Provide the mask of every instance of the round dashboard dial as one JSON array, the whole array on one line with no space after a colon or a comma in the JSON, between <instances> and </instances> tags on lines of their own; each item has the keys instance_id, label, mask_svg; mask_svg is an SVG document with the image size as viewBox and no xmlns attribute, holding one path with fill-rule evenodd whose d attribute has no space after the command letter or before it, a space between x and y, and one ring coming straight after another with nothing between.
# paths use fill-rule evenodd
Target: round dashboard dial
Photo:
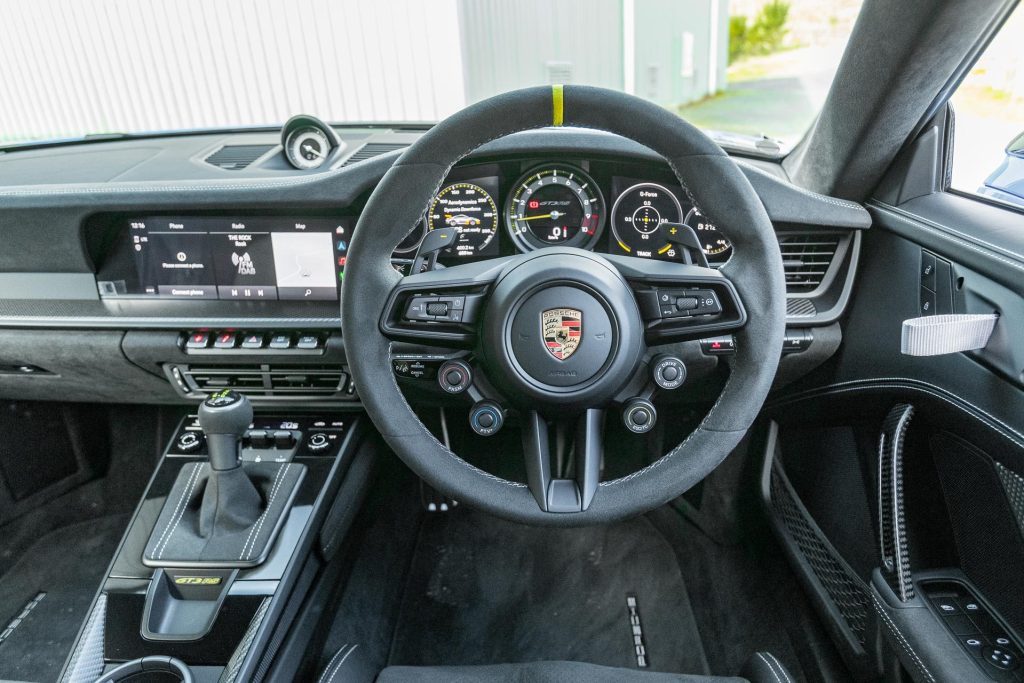
<instances>
[{"instance_id":1,"label":"round dashboard dial","mask_svg":"<svg viewBox=\"0 0 1024 683\"><path fill-rule=\"evenodd\" d=\"M305 126L294 130L288 135L285 145L286 154L291 164L300 170L308 170L319 168L327 159L331 150L331 143L324 131L312 126Z\"/></svg>"},{"instance_id":2,"label":"round dashboard dial","mask_svg":"<svg viewBox=\"0 0 1024 683\"><path fill-rule=\"evenodd\" d=\"M674 194L663 186L653 183L640 183L627 189L620 194L612 209L611 227L615 241L625 253L640 257L651 258L662 256L671 258L674 254L674 246L662 237L660 226L665 223L681 223L683 218L683 213L680 203Z\"/></svg>"},{"instance_id":3,"label":"round dashboard dial","mask_svg":"<svg viewBox=\"0 0 1024 683\"><path fill-rule=\"evenodd\" d=\"M457 240L447 251L459 257L470 257L480 254L491 242L497 232L498 222L498 209L492 196L484 189L478 185L465 182L457 182L444 187L433 200L427 212L427 224L429 229L454 228L459 232Z\"/></svg>"},{"instance_id":4,"label":"round dashboard dial","mask_svg":"<svg viewBox=\"0 0 1024 683\"><path fill-rule=\"evenodd\" d=\"M511 237L521 251L529 251L553 245L592 248L600 236L604 220L604 202L595 182L580 169L569 166L547 166L530 171L515 183L515 189L506 206L505 223Z\"/></svg>"},{"instance_id":5,"label":"round dashboard dial","mask_svg":"<svg viewBox=\"0 0 1024 683\"><path fill-rule=\"evenodd\" d=\"M724 264L731 258L733 247L730 241L696 208L692 208L687 215L684 222L694 230L700 242L703 251L707 257L709 264L713 266L720 266Z\"/></svg>"}]
</instances>

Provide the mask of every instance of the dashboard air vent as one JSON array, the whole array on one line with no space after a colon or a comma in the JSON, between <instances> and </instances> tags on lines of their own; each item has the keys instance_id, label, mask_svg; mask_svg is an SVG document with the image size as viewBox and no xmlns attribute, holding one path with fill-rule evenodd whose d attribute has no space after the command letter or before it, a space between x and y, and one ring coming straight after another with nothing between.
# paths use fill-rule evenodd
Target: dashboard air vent
<instances>
[{"instance_id":1,"label":"dashboard air vent","mask_svg":"<svg viewBox=\"0 0 1024 683\"><path fill-rule=\"evenodd\" d=\"M403 149L408 146L406 143L367 143L346 160L343 166L349 165L383 154L399 149Z\"/></svg>"},{"instance_id":2,"label":"dashboard air vent","mask_svg":"<svg viewBox=\"0 0 1024 683\"><path fill-rule=\"evenodd\" d=\"M275 145L258 144L260 145L227 145L223 146L205 159L206 163L228 170L240 170L245 168L272 149Z\"/></svg>"},{"instance_id":3,"label":"dashboard air vent","mask_svg":"<svg viewBox=\"0 0 1024 683\"><path fill-rule=\"evenodd\" d=\"M814 233L802 233L800 234L783 234L779 236L780 248L785 272L787 292L791 294L812 292L821 284L830 266L838 248L840 236Z\"/></svg>"},{"instance_id":4,"label":"dashboard air vent","mask_svg":"<svg viewBox=\"0 0 1024 683\"><path fill-rule=\"evenodd\" d=\"M181 378L181 388L189 394L208 394L217 390L229 388L254 398L293 398L335 396L346 390L347 375L341 367L286 367L259 365L228 367L175 365L171 376Z\"/></svg>"}]
</instances>

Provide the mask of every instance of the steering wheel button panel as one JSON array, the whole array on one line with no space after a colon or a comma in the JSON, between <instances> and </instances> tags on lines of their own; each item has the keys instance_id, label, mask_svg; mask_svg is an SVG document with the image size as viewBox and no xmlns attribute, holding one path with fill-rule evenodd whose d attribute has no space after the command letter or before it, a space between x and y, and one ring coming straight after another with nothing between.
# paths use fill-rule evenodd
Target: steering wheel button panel
<instances>
[{"instance_id":1,"label":"steering wheel button panel","mask_svg":"<svg viewBox=\"0 0 1024 683\"><path fill-rule=\"evenodd\" d=\"M409 301L406 308L404 317L408 320L416 321L419 320L432 320L434 316L428 313L428 308L432 305L436 303L436 298L418 297L413 296Z\"/></svg>"},{"instance_id":2,"label":"steering wheel button panel","mask_svg":"<svg viewBox=\"0 0 1024 683\"><path fill-rule=\"evenodd\" d=\"M710 289L697 289L695 290L659 290L659 299L661 306L661 317L668 318L687 316L710 315L716 315L722 312L722 306L716 293Z\"/></svg>"}]
</instances>

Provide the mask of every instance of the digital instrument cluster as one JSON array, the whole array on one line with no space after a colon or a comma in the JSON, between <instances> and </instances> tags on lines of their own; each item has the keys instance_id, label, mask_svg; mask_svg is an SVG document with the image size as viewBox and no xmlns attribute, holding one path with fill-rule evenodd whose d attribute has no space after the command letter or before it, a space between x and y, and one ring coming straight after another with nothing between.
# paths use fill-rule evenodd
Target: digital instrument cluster
<instances>
[{"instance_id":1,"label":"digital instrument cluster","mask_svg":"<svg viewBox=\"0 0 1024 683\"><path fill-rule=\"evenodd\" d=\"M460 232L456 242L442 253L441 262L450 265L463 261L534 250L552 246L570 246L606 253L665 260L682 259L678 249L667 239L662 227L668 223L685 223L695 231L711 266L721 266L731 257L732 244L703 216L676 184L603 172L602 178L611 198L611 211L607 210L601 181L579 165L562 163L542 163L518 175L500 174L495 164L485 167L496 172L477 178L465 174L474 168L456 169L462 172L442 187L427 209L423 220L396 249L396 258L411 258L427 231L450 227ZM508 184L502 188L503 176Z\"/></svg>"}]
</instances>

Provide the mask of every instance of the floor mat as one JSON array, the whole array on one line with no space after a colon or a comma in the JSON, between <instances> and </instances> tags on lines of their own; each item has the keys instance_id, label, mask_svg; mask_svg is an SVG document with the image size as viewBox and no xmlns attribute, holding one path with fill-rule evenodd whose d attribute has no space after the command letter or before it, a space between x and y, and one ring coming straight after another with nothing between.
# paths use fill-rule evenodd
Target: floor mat
<instances>
[{"instance_id":1,"label":"floor mat","mask_svg":"<svg viewBox=\"0 0 1024 683\"><path fill-rule=\"evenodd\" d=\"M56 680L128 521L128 515L120 514L79 523L56 530L39 539L0 580L0 632L40 593L46 594L0 645L0 679L47 682Z\"/></svg>"},{"instance_id":2,"label":"floor mat","mask_svg":"<svg viewBox=\"0 0 1024 683\"><path fill-rule=\"evenodd\" d=\"M521 526L462 508L452 513L428 516L422 525L394 635L389 664L404 665L475 664L548 660L572 660L612 666L639 668L627 599L635 596L649 670L701 674L707 673L707 664L676 557L671 547L645 517L606 526L576 529L552 529Z\"/></svg>"}]
</instances>

